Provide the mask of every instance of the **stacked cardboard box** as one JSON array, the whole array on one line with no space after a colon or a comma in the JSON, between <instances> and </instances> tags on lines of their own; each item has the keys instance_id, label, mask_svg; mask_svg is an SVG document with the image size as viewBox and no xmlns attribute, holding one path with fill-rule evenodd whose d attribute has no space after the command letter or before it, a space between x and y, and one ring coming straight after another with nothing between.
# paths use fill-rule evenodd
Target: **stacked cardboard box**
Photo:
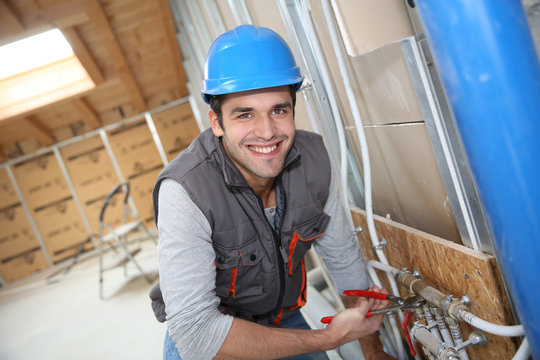
<instances>
[{"instance_id":1,"label":"stacked cardboard box","mask_svg":"<svg viewBox=\"0 0 540 360\"><path fill-rule=\"evenodd\" d=\"M76 253L80 245L89 235L69 188L55 155L51 152L13 165L13 171L22 193L51 258L55 263Z\"/></svg>"},{"instance_id":2,"label":"stacked cardboard box","mask_svg":"<svg viewBox=\"0 0 540 360\"><path fill-rule=\"evenodd\" d=\"M12 183L5 168L0 168L0 272L5 282L10 282L50 266L35 234L22 204L16 193Z\"/></svg>"}]
</instances>

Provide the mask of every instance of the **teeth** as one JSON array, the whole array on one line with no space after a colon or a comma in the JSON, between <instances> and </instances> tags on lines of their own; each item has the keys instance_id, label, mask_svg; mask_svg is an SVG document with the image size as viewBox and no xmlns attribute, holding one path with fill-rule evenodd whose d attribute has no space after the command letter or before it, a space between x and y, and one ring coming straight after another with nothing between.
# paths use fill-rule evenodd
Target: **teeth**
<instances>
[{"instance_id":1,"label":"teeth","mask_svg":"<svg viewBox=\"0 0 540 360\"><path fill-rule=\"evenodd\" d=\"M253 146L249 146L249 148L253 151L260 153L265 154L269 153L273 151L277 148L277 145L274 145L270 147L263 147Z\"/></svg>"}]
</instances>

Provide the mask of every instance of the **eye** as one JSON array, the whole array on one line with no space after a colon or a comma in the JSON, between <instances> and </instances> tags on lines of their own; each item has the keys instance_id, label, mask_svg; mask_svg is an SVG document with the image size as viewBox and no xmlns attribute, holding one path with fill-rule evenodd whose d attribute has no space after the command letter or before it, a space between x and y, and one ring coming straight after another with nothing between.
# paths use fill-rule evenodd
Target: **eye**
<instances>
[{"instance_id":1,"label":"eye","mask_svg":"<svg viewBox=\"0 0 540 360\"><path fill-rule=\"evenodd\" d=\"M237 117L240 119L248 119L254 116L250 113L244 113L242 114L241 114Z\"/></svg>"},{"instance_id":2,"label":"eye","mask_svg":"<svg viewBox=\"0 0 540 360\"><path fill-rule=\"evenodd\" d=\"M283 115L287 113L287 111L285 109L281 108L277 108L273 110L272 114L277 115Z\"/></svg>"}]
</instances>

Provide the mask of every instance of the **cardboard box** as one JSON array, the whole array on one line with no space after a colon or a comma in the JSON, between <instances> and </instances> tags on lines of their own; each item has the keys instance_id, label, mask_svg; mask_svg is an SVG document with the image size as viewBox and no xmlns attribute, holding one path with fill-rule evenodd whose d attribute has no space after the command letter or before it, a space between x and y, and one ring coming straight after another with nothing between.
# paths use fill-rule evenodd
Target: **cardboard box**
<instances>
[{"instance_id":1,"label":"cardboard box","mask_svg":"<svg viewBox=\"0 0 540 360\"><path fill-rule=\"evenodd\" d=\"M42 249L38 246L8 258L0 259L0 272L5 282L8 283L49 267L49 264Z\"/></svg>"},{"instance_id":2,"label":"cardboard box","mask_svg":"<svg viewBox=\"0 0 540 360\"><path fill-rule=\"evenodd\" d=\"M153 115L152 117L168 160L170 161L191 143L200 133L196 120L193 114L189 103L185 103Z\"/></svg>"},{"instance_id":3,"label":"cardboard box","mask_svg":"<svg viewBox=\"0 0 540 360\"><path fill-rule=\"evenodd\" d=\"M157 166L163 166L163 165L156 146L145 120L142 120L108 132L108 136L110 144L123 176L125 179L144 172Z\"/></svg>"}]
</instances>

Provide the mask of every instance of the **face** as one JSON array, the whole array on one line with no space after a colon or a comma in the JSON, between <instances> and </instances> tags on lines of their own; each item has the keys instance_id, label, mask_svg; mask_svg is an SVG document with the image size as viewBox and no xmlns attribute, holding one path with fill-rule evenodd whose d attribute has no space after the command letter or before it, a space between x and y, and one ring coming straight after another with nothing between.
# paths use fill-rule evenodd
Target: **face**
<instances>
[{"instance_id":1,"label":"face","mask_svg":"<svg viewBox=\"0 0 540 360\"><path fill-rule=\"evenodd\" d=\"M219 123L217 116L211 109L209 113L210 123L215 135L222 138L223 144L230 158L246 179L249 184L260 183L276 177L282 171L286 157L293 143L295 131L292 100L288 87L279 87L248 91L226 95L222 103L222 110L223 128Z\"/></svg>"}]
</instances>

